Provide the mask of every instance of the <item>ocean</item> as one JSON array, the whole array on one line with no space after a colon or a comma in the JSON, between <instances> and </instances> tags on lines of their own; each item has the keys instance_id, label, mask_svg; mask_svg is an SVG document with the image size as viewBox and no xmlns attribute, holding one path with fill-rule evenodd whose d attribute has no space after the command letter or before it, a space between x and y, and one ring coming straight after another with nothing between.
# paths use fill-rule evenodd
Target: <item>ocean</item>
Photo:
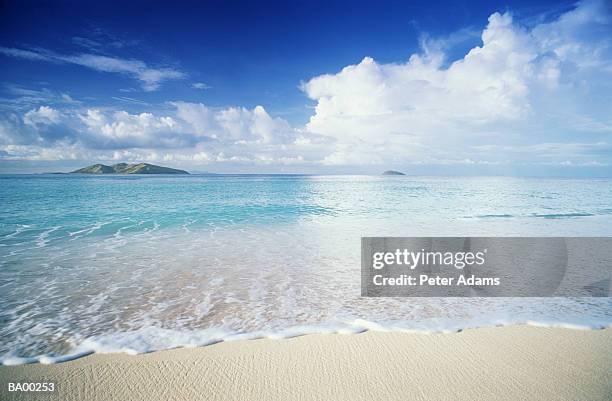
<instances>
[{"instance_id":1,"label":"ocean","mask_svg":"<svg viewBox=\"0 0 612 401\"><path fill-rule=\"evenodd\" d=\"M612 179L480 178L384 176L222 175L148 176L0 175L0 360L4 365L32 362L54 363L95 352L141 352L249 338L283 338L310 333L358 333L366 330L435 331L450 332L473 327L524 323L594 329L612 325L612 298L360 298L360 238L364 236L612 236Z\"/></svg>"}]
</instances>

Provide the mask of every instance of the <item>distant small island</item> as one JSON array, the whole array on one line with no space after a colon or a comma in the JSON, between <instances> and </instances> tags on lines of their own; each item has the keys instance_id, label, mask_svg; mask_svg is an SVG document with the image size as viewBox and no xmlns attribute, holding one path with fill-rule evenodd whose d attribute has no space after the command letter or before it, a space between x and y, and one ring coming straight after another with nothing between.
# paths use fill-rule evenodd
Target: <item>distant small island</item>
<instances>
[{"instance_id":1,"label":"distant small island","mask_svg":"<svg viewBox=\"0 0 612 401\"><path fill-rule=\"evenodd\" d=\"M96 164L70 172L72 174L189 174L187 171L154 165L146 163L129 164L125 163L120 163L110 166L100 164Z\"/></svg>"},{"instance_id":2,"label":"distant small island","mask_svg":"<svg viewBox=\"0 0 612 401\"><path fill-rule=\"evenodd\" d=\"M383 171L382 175L405 175L404 173L397 171L393 170Z\"/></svg>"}]
</instances>

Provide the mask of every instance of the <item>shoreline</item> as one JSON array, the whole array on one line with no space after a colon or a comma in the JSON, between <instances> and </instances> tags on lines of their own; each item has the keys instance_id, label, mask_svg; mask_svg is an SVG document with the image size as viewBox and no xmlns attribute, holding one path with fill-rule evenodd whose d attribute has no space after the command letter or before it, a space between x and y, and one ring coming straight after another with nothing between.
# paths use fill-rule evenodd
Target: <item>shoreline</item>
<instances>
[{"instance_id":1,"label":"shoreline","mask_svg":"<svg viewBox=\"0 0 612 401\"><path fill-rule=\"evenodd\" d=\"M164 400L168 399L253 400L344 399L348 400L451 399L457 400L572 399L606 400L612 395L612 380L609 376L612 366L612 329L586 330L516 325L510 326L468 329L454 333L417 333L368 331L357 334L310 334L281 340L269 339L235 340L194 348L179 348L135 355L118 354L94 354L56 364L29 364L13 366L0 366L1 398L7 400L28 399L99 400L130 399ZM7 393L8 381L16 382L55 381L57 388L55 393Z\"/></svg>"},{"instance_id":2,"label":"shoreline","mask_svg":"<svg viewBox=\"0 0 612 401\"><path fill-rule=\"evenodd\" d=\"M144 350L107 346L88 348L78 347L70 353L53 356L45 354L28 357L9 357L0 361L0 366L16 366L38 364L48 365L64 363L93 355L123 354L133 356L174 350L184 348L190 349L210 346L223 342L228 342L262 340L285 340L297 337L313 335L340 335L361 334L366 332L387 333L422 334L452 334L470 330L504 327L522 326L586 331L612 329L612 323L580 323L535 321L511 322L479 325L455 326L422 329L397 326L386 327L375 322L358 319L351 323L348 323L344 326L317 325L307 326L293 326L277 331L258 331L238 333L229 332L224 334L213 335L209 334L194 343L185 343L165 348Z\"/></svg>"}]
</instances>

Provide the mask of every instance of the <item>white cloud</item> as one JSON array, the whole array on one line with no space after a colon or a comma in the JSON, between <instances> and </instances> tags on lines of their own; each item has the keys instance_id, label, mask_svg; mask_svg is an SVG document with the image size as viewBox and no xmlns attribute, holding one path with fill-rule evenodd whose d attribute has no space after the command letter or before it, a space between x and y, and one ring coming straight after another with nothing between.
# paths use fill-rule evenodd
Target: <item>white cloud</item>
<instances>
[{"instance_id":1,"label":"white cloud","mask_svg":"<svg viewBox=\"0 0 612 401\"><path fill-rule=\"evenodd\" d=\"M169 116L156 116L150 113L131 114L125 111L118 111L107 115L96 109L90 109L78 116L85 126L85 130L89 135L86 140L90 142L90 146L102 148L177 148L189 146L194 143L190 135L184 134L176 120Z\"/></svg>"},{"instance_id":2,"label":"white cloud","mask_svg":"<svg viewBox=\"0 0 612 401\"><path fill-rule=\"evenodd\" d=\"M382 139L393 132L404 133L418 133L438 127L441 122L482 123L503 120L512 120L525 116L530 107L526 98L528 84L533 75L534 65L530 64L538 57L529 44L523 32L513 27L511 15L494 13L489 19L489 23L482 35L483 45L472 49L464 58L455 62L447 69L443 68L444 55L440 53L414 54L405 64L380 64L368 56L358 64L346 67L337 74L316 77L304 84L303 89L310 98L317 101L316 112L307 125L310 130L331 136L370 139Z\"/></svg>"},{"instance_id":3,"label":"white cloud","mask_svg":"<svg viewBox=\"0 0 612 401\"><path fill-rule=\"evenodd\" d=\"M37 110L35 109L29 111L24 115L23 120L26 125L34 126L39 125L48 125L55 124L59 123L60 119L60 113L56 110L50 107L46 106L40 106Z\"/></svg>"},{"instance_id":4,"label":"white cloud","mask_svg":"<svg viewBox=\"0 0 612 401\"><path fill-rule=\"evenodd\" d=\"M580 121L590 120L592 126L610 128L610 118L590 108L593 98L601 98L611 90L612 68L609 14L604 2L583 3L554 21L527 28L515 23L510 13L493 13L481 35L482 45L473 48L462 58L445 67L445 55L439 50L440 46L426 47L423 54L413 54L407 62L399 64L382 64L367 56L359 64L347 66L337 73L315 77L302 85L303 91L316 102L315 113L307 124L309 131L337 138L340 142L335 153L326 158L326 162L340 164L381 159L409 162L448 157L453 153L462 160L470 146L486 141L493 143L531 143L535 131L543 142L550 136L563 135L567 138L582 134L575 129ZM559 117L567 121L559 127Z\"/></svg>"},{"instance_id":5,"label":"white cloud","mask_svg":"<svg viewBox=\"0 0 612 401\"><path fill-rule=\"evenodd\" d=\"M11 57L27 59L27 60L46 61L51 61L52 57L44 53L38 51L21 49L13 48L9 48L0 46L0 53Z\"/></svg>"},{"instance_id":6,"label":"white cloud","mask_svg":"<svg viewBox=\"0 0 612 401\"><path fill-rule=\"evenodd\" d=\"M25 110L30 110L33 108L37 108L41 105L53 104L55 106L78 105L80 102L74 99L67 93L56 92L44 87L40 89L34 89L12 84L0 85L0 91L4 96L0 95L0 109L9 109L13 111L23 112Z\"/></svg>"},{"instance_id":7,"label":"white cloud","mask_svg":"<svg viewBox=\"0 0 612 401\"><path fill-rule=\"evenodd\" d=\"M201 135L214 136L214 112L206 106L200 103L178 102L174 102L170 103L176 108L177 117L187 124L190 125L194 133Z\"/></svg>"},{"instance_id":8,"label":"white cloud","mask_svg":"<svg viewBox=\"0 0 612 401\"><path fill-rule=\"evenodd\" d=\"M195 89L204 90L212 88L210 86L204 83L200 82L195 82L197 83L193 83L192 86Z\"/></svg>"},{"instance_id":9,"label":"white cloud","mask_svg":"<svg viewBox=\"0 0 612 401\"><path fill-rule=\"evenodd\" d=\"M61 64L65 63L78 65L102 72L115 73L127 75L140 81L144 91L153 91L158 89L162 82L170 80L184 79L186 74L176 69L170 68L154 68L139 60L125 59L103 55L91 54L63 55L48 50L40 49L31 50L14 48L0 47L0 54L12 57L40 61L44 61Z\"/></svg>"},{"instance_id":10,"label":"white cloud","mask_svg":"<svg viewBox=\"0 0 612 401\"><path fill-rule=\"evenodd\" d=\"M297 133L284 119L271 117L261 105L251 109L239 107L230 107L225 109L213 110L200 103L174 102L170 104L175 105L177 115L183 122L190 126L192 132L226 142L246 144L253 143L271 144L276 143L286 143L295 140Z\"/></svg>"},{"instance_id":11,"label":"white cloud","mask_svg":"<svg viewBox=\"0 0 612 401\"><path fill-rule=\"evenodd\" d=\"M161 82L169 80L181 79L185 77L185 74L177 70L169 68L152 68L147 66L144 62L137 60L128 60L112 57L90 54L83 54L75 56L58 56L61 60L93 69L98 71L125 74L129 75L141 81L144 91L152 91L158 89Z\"/></svg>"},{"instance_id":12,"label":"white cloud","mask_svg":"<svg viewBox=\"0 0 612 401\"><path fill-rule=\"evenodd\" d=\"M251 110L243 108L237 108L233 107L219 111L215 116L215 121L219 126L221 135L225 138L246 143L252 142L267 143L283 143L292 140L295 135L294 131L287 122L279 118L272 118L262 106L257 106Z\"/></svg>"}]
</instances>

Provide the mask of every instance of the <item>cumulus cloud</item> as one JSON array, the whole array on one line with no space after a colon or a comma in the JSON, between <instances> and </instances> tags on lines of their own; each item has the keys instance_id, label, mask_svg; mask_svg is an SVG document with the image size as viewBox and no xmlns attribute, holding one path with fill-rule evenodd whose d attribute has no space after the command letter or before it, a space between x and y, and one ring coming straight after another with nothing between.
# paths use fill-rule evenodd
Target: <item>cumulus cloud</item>
<instances>
[{"instance_id":1,"label":"cumulus cloud","mask_svg":"<svg viewBox=\"0 0 612 401\"><path fill-rule=\"evenodd\" d=\"M201 103L197 103L183 102L179 101L170 103L176 107L177 117L192 127L194 133L201 135L215 136L213 132L214 128L213 122L214 120L214 111Z\"/></svg>"},{"instance_id":2,"label":"cumulus cloud","mask_svg":"<svg viewBox=\"0 0 612 401\"><path fill-rule=\"evenodd\" d=\"M304 83L301 87L308 97L316 101L315 113L307 124L307 130L340 139L337 152L326 159L330 163L346 163L359 154L366 160L385 159L430 161L457 153L461 159L471 146L486 141L497 144L531 142L536 132L539 140L546 141L563 131L566 140L583 134L586 126L578 127L586 117L603 131L612 132L609 117L594 110L586 110L579 105L592 106L592 98L602 98L609 92L612 69L609 10L604 2L593 1L584 3L553 21L529 28L516 23L510 13L493 13L481 35L481 45L474 47L463 57L447 65L444 54L436 47L425 47L423 53L412 55L406 63L382 64L367 56L360 63L343 68L340 72L316 77ZM565 121L559 125L559 116Z\"/></svg>"},{"instance_id":3,"label":"cumulus cloud","mask_svg":"<svg viewBox=\"0 0 612 401\"><path fill-rule=\"evenodd\" d=\"M287 122L279 118L272 118L265 110L262 106L257 106L251 110L243 108L237 108L233 107L219 111L215 116L215 121L219 125L221 134L229 139L239 141L246 143L251 142L271 143L276 142L285 142L291 140L293 131Z\"/></svg>"},{"instance_id":4,"label":"cumulus cloud","mask_svg":"<svg viewBox=\"0 0 612 401\"><path fill-rule=\"evenodd\" d=\"M186 77L186 74L174 68L154 68L149 66L143 61L131 59L125 59L103 55L83 53L84 54L68 55L60 54L44 49L34 49L36 50L2 47L0 45L0 53L11 57L37 61L44 61L63 64L73 64L89 68L97 71L127 75L140 81L144 91L153 91L158 89L163 81L182 79Z\"/></svg>"},{"instance_id":5,"label":"cumulus cloud","mask_svg":"<svg viewBox=\"0 0 612 401\"><path fill-rule=\"evenodd\" d=\"M26 125L35 126L40 125L48 125L55 124L59 123L60 119L60 113L56 110L50 107L46 106L40 106L37 110L35 109L29 111L24 115L23 120Z\"/></svg>"},{"instance_id":6,"label":"cumulus cloud","mask_svg":"<svg viewBox=\"0 0 612 401\"><path fill-rule=\"evenodd\" d=\"M237 107L213 110L201 103L173 102L178 117L192 128L192 131L200 135L205 135L221 141L245 144L254 143L266 144L281 143L288 143L294 140L297 134L296 130L290 126L288 122L280 118L272 118L262 106L257 106L252 109Z\"/></svg>"},{"instance_id":7,"label":"cumulus cloud","mask_svg":"<svg viewBox=\"0 0 612 401\"><path fill-rule=\"evenodd\" d=\"M125 111L116 111L109 116L96 109L90 109L78 117L85 125L85 132L89 134L86 138L90 147L119 149L124 148L182 148L196 144L191 135L183 133L179 124L171 116L156 116L150 113L131 114Z\"/></svg>"}]
</instances>

